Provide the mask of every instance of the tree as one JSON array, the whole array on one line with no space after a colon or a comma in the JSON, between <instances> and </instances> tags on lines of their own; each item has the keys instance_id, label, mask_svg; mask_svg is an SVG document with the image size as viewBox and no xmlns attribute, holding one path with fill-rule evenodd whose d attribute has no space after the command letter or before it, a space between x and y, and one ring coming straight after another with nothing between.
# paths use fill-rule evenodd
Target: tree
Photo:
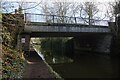
<instances>
[{"instance_id":1,"label":"tree","mask_svg":"<svg viewBox=\"0 0 120 80\"><path fill-rule=\"evenodd\" d=\"M94 24L96 22L93 20L99 17L100 18L98 15L99 11L98 6L96 5L98 5L96 1L96 3L94 2L84 2L79 5L80 6L79 11L80 17L86 22L84 23L88 23L90 26Z\"/></svg>"},{"instance_id":2,"label":"tree","mask_svg":"<svg viewBox=\"0 0 120 80\"><path fill-rule=\"evenodd\" d=\"M120 13L120 1L119 1L115 3L117 4L113 7L114 9L114 14L116 14L116 15Z\"/></svg>"},{"instance_id":3,"label":"tree","mask_svg":"<svg viewBox=\"0 0 120 80\"><path fill-rule=\"evenodd\" d=\"M112 3L114 2L110 3L109 4L109 8L107 12L107 14L110 19L110 21L113 20L116 22L113 27L111 25L111 30L112 30L114 35L116 36L120 33L118 33L119 29L119 27L117 23L118 23L117 18L117 16L120 12L120 1L115 1L117 2Z\"/></svg>"},{"instance_id":4,"label":"tree","mask_svg":"<svg viewBox=\"0 0 120 80\"><path fill-rule=\"evenodd\" d=\"M66 2L62 1L64 2L60 2L54 1L56 2L49 3L45 2L44 4L46 5L42 5L42 10L44 14L49 15L57 15L55 17L55 21L59 23L64 23L68 22L68 19L62 16L68 16L71 4L71 3ZM50 20L48 17L46 19L49 19ZM57 17L58 16L60 17ZM47 21L48 21L49 20L47 20Z\"/></svg>"},{"instance_id":5,"label":"tree","mask_svg":"<svg viewBox=\"0 0 120 80\"><path fill-rule=\"evenodd\" d=\"M104 7L103 3L95 2L83 2L79 3L73 2L75 3L67 2L63 2L65 1L59 2L53 1L55 2L49 3L42 3L45 5L42 5L42 12L47 15L52 15L63 16L68 16L73 18L69 18L69 19L66 17L67 18L60 17L58 18L57 16L56 21L63 23L64 22L74 22L75 20L73 17L79 17L80 17L78 20L78 18L77 18L76 22L79 22L77 23L81 22L81 21L82 20L83 20L82 22L84 22L83 24L87 24L91 26L91 25L98 24L99 22L99 20L104 20L106 18L106 14L104 13L105 14L100 14L101 12L99 8L99 5L103 5ZM49 20L51 19L47 17ZM80 21L80 19L81 17L81 20Z\"/></svg>"}]
</instances>

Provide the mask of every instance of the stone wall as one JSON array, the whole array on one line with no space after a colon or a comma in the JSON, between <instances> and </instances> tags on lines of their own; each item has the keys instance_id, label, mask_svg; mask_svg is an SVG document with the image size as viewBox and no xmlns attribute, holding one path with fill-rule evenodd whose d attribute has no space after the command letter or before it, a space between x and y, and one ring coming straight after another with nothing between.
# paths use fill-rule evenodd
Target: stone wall
<instances>
[{"instance_id":1,"label":"stone wall","mask_svg":"<svg viewBox=\"0 0 120 80\"><path fill-rule=\"evenodd\" d=\"M97 52L104 53L109 53L110 51L111 42L112 36L111 34L91 34L87 35L82 35L78 37L74 38L74 46L75 50L85 50Z\"/></svg>"},{"instance_id":2,"label":"stone wall","mask_svg":"<svg viewBox=\"0 0 120 80\"><path fill-rule=\"evenodd\" d=\"M96 42L96 46L95 51L99 52L110 53L110 49L111 43L112 35L108 34L107 35L103 35L99 36L99 39L97 43Z\"/></svg>"}]
</instances>

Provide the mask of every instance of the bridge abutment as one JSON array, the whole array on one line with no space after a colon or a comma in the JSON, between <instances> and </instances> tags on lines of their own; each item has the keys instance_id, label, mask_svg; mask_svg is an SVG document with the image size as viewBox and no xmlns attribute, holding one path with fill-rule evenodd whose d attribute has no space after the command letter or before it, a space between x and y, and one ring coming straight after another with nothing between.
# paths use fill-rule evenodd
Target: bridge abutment
<instances>
[{"instance_id":1,"label":"bridge abutment","mask_svg":"<svg viewBox=\"0 0 120 80\"><path fill-rule=\"evenodd\" d=\"M106 53L110 53L111 44L112 36L111 34L105 34L107 35L102 35L97 38L99 39L98 42L96 44L96 48L94 50L97 52Z\"/></svg>"},{"instance_id":2,"label":"bridge abutment","mask_svg":"<svg viewBox=\"0 0 120 80\"><path fill-rule=\"evenodd\" d=\"M109 25L111 29L112 34L113 34L112 42L111 45L112 43L111 48L111 54L114 55L120 55L120 14L119 14L116 19L116 22L109 22Z\"/></svg>"},{"instance_id":3,"label":"bridge abutment","mask_svg":"<svg viewBox=\"0 0 120 80\"><path fill-rule=\"evenodd\" d=\"M18 45L18 49L20 50L21 48L23 52L24 50L24 52L29 54L30 46L30 34L23 34L19 36Z\"/></svg>"},{"instance_id":4,"label":"bridge abutment","mask_svg":"<svg viewBox=\"0 0 120 80\"><path fill-rule=\"evenodd\" d=\"M25 36L25 40L24 51L29 51L30 47L30 35L28 34L26 35Z\"/></svg>"},{"instance_id":5,"label":"bridge abutment","mask_svg":"<svg viewBox=\"0 0 120 80\"><path fill-rule=\"evenodd\" d=\"M78 37L75 37L74 40L74 46L75 50L79 50L90 51L102 53L110 53L110 49L112 36L111 34L88 34L90 35L86 34L88 35L82 35Z\"/></svg>"}]
</instances>

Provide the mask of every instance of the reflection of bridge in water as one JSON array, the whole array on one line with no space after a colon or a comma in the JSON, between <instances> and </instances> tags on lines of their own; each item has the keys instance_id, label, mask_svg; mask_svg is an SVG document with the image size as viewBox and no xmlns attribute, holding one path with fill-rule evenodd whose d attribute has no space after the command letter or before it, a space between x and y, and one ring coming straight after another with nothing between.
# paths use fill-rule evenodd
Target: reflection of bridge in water
<instances>
[{"instance_id":1,"label":"reflection of bridge in water","mask_svg":"<svg viewBox=\"0 0 120 80\"><path fill-rule=\"evenodd\" d=\"M32 37L74 37L76 39L75 42L76 44L80 44L83 42L81 41L89 42L85 44L83 45L93 44L91 45L95 44L94 45L95 48L97 43L97 46L103 46L104 42L105 44L107 40L108 41L110 42L105 45L107 47L106 50L109 46L110 47L111 36L111 32L109 27L108 25L108 21L106 20L97 20L91 19L92 24L90 26L88 22L90 21L87 18L83 19L84 18L74 17L62 16L50 15L36 14L26 13L25 16L25 24L23 33L21 34L23 39L24 37L25 39L25 44L23 49L25 50L29 50L29 45L31 36ZM90 42L89 41L93 42L93 43L89 43ZM84 38L84 37L88 37L89 38ZM102 49L105 48L104 46ZM78 36L78 39L77 38ZM79 40L80 39L82 40Z\"/></svg>"}]
</instances>

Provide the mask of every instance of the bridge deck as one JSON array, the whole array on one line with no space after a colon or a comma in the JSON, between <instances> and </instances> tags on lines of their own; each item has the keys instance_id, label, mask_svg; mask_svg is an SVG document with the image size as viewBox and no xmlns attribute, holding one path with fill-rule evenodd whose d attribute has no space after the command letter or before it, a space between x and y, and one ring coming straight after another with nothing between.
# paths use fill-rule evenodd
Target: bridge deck
<instances>
[{"instance_id":1,"label":"bridge deck","mask_svg":"<svg viewBox=\"0 0 120 80\"><path fill-rule=\"evenodd\" d=\"M26 24L24 29L26 33L27 32L69 32L67 33L72 32L97 32L106 33L110 32L110 28L109 30L108 26L104 26L92 25L94 26L85 25L81 24L83 25L79 24L64 24L58 23L60 24L57 23L53 24L45 23L47 24L43 23L40 23L36 22L38 23L32 22L30 24Z\"/></svg>"}]
</instances>

